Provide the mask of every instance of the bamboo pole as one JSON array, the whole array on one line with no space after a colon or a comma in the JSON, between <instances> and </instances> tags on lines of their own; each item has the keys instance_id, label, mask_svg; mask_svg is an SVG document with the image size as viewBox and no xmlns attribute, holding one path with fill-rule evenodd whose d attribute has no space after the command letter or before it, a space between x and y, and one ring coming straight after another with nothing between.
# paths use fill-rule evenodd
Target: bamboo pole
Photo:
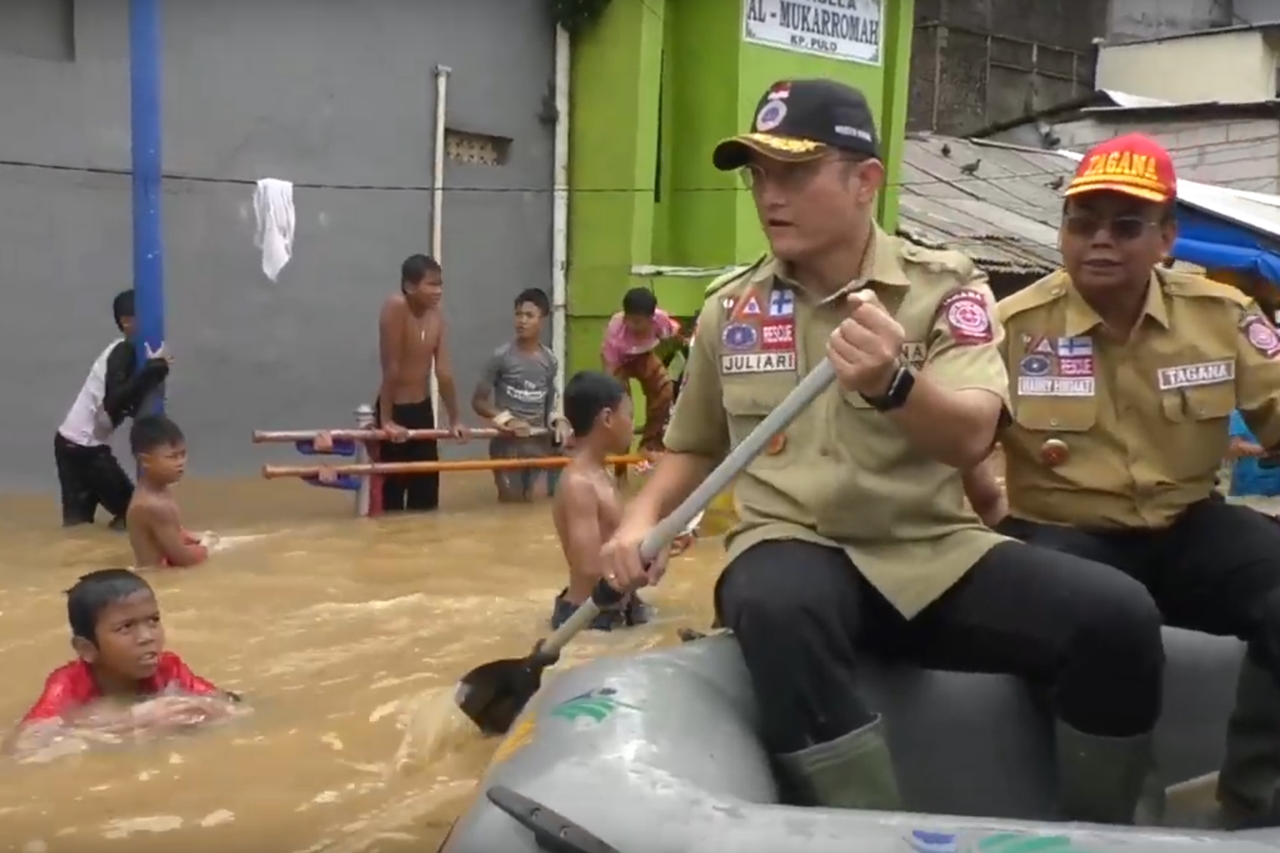
<instances>
[{"instance_id":1,"label":"bamboo pole","mask_svg":"<svg viewBox=\"0 0 1280 853\"><path fill-rule=\"evenodd\" d=\"M561 468L569 463L570 457L555 456L549 457L506 459L487 459L353 464L294 466L263 465L262 474L265 479L320 477L397 475L408 474L454 473L458 472ZM645 457L637 455L607 457L606 464L617 467L640 464L646 461Z\"/></svg>"},{"instance_id":2,"label":"bamboo pole","mask_svg":"<svg viewBox=\"0 0 1280 853\"><path fill-rule=\"evenodd\" d=\"M263 430L253 431L253 443L292 443L302 441L312 441L327 439L331 441L377 441L389 439L388 433L377 429L338 429L330 430L275 431ZM408 430L407 440L458 440L449 430L437 429ZM467 429L466 439L517 438L514 434L491 428ZM543 428L535 428L530 433L531 438L548 435L550 431Z\"/></svg>"}]
</instances>

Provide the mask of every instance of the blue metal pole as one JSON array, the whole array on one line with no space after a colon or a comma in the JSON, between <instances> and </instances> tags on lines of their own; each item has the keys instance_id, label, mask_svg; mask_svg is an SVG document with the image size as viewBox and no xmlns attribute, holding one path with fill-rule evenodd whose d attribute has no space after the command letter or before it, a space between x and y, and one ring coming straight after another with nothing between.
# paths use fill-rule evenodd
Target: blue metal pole
<instances>
[{"instance_id":1,"label":"blue metal pole","mask_svg":"<svg viewBox=\"0 0 1280 853\"><path fill-rule=\"evenodd\" d=\"M132 164L133 264L136 311L136 340L140 365L145 360L147 347L157 351L165 341L163 242L161 202L162 186L161 52L160 0L130 0L129 9ZM164 396L162 389L142 409L149 412L163 412Z\"/></svg>"}]
</instances>

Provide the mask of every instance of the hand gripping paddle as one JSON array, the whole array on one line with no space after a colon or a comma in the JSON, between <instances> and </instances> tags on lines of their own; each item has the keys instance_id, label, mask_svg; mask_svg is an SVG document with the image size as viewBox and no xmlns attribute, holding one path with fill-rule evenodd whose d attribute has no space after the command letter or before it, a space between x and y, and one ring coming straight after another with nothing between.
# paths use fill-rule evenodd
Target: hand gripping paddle
<instances>
[{"instance_id":1,"label":"hand gripping paddle","mask_svg":"<svg viewBox=\"0 0 1280 853\"><path fill-rule=\"evenodd\" d=\"M529 657L493 661L471 670L460 681L455 698L462 711L487 735L505 733L540 686L543 671L558 660L560 650L592 622L602 609L618 603L623 596L601 579L590 599L581 606L550 636L538 642ZM763 451L773 437L782 431L835 380L835 371L829 360L824 359L788 395L713 471L678 508L651 530L639 546L642 562L651 563L717 495Z\"/></svg>"}]
</instances>

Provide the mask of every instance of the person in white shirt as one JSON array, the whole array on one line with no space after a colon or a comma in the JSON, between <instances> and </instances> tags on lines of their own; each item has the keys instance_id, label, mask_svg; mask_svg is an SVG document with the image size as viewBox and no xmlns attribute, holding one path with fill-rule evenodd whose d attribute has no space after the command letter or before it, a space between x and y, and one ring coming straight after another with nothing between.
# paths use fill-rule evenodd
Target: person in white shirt
<instances>
[{"instance_id":1,"label":"person in white shirt","mask_svg":"<svg viewBox=\"0 0 1280 853\"><path fill-rule=\"evenodd\" d=\"M147 359L141 370L136 370L137 352L133 339L135 328L134 290L118 293L113 302L113 313L117 327L122 335L105 348L94 362L76 398L55 435L54 453L61 494L63 527L93 523L99 505L112 515L111 529L125 529L125 517L134 489L133 483L116 458L109 443L112 434L126 419L134 416L149 394L161 385L168 374L170 361L163 352L146 349Z\"/></svg>"}]
</instances>

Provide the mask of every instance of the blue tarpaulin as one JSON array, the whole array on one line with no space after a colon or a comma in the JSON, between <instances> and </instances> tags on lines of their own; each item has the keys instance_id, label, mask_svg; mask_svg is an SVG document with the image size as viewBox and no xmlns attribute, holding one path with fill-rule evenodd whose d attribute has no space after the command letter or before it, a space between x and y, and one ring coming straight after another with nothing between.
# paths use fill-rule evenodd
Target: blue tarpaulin
<instances>
[{"instance_id":1,"label":"blue tarpaulin","mask_svg":"<svg viewBox=\"0 0 1280 853\"><path fill-rule=\"evenodd\" d=\"M1178 212L1179 237L1174 246L1173 255L1175 259L1195 264L1210 270L1228 270L1257 275L1271 282L1280 284L1280 242L1273 242L1254 231L1243 226L1179 205Z\"/></svg>"}]
</instances>

